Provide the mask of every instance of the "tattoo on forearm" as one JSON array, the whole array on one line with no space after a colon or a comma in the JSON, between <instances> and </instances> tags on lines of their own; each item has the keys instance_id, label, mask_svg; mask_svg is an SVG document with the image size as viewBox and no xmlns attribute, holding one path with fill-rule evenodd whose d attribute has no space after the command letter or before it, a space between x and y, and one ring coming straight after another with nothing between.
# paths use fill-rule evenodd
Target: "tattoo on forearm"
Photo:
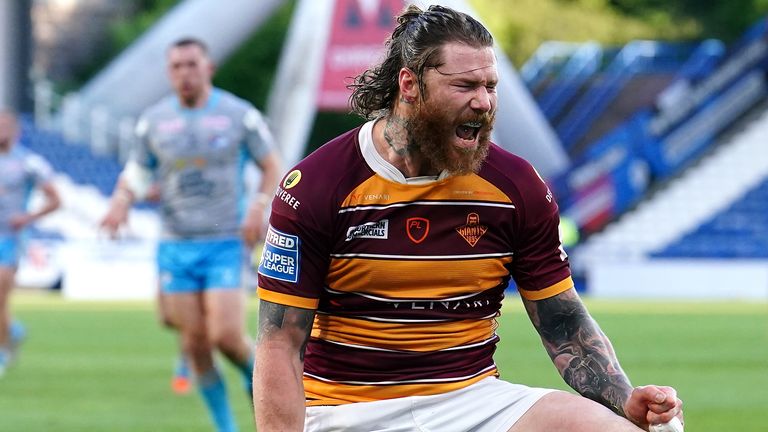
<instances>
[{"instance_id":1,"label":"tattoo on forearm","mask_svg":"<svg viewBox=\"0 0 768 432\"><path fill-rule=\"evenodd\" d=\"M258 339L259 341L279 331L288 331L293 333L295 337L301 338L302 342L299 351L300 360L303 361L305 349L309 339L314 319L315 311L276 304L262 300L259 309L259 324Z\"/></svg>"},{"instance_id":2,"label":"tattoo on forearm","mask_svg":"<svg viewBox=\"0 0 768 432\"><path fill-rule=\"evenodd\" d=\"M608 407L618 414L624 416L623 406L632 389L629 381L621 369L610 342L590 316L576 295L565 293L552 298L533 302L526 302L526 308L541 337L547 351L566 382L574 389L582 395Z\"/></svg>"}]
</instances>

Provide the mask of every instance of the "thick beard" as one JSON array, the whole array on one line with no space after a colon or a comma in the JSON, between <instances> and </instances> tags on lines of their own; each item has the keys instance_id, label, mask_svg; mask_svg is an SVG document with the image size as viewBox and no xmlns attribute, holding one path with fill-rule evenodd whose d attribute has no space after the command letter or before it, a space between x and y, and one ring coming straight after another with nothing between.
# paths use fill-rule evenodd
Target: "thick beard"
<instances>
[{"instance_id":1,"label":"thick beard","mask_svg":"<svg viewBox=\"0 0 768 432\"><path fill-rule=\"evenodd\" d=\"M436 104L432 104L426 101L422 101L411 118L407 122L406 126L409 136L408 151L415 155L419 155L428 166L439 171L447 171L452 175L464 175L479 172L481 165L487 156L490 143L490 135L495 119L495 113L486 113L457 120ZM474 148L463 149L450 144L456 137L456 126L467 122L480 122L482 126L478 134L478 145Z\"/></svg>"}]
</instances>

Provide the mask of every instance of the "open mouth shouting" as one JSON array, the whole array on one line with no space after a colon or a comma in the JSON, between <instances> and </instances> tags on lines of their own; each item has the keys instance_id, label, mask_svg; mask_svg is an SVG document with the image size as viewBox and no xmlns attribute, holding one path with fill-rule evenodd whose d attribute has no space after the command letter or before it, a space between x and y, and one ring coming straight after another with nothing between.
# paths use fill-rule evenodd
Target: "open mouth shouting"
<instances>
[{"instance_id":1,"label":"open mouth shouting","mask_svg":"<svg viewBox=\"0 0 768 432\"><path fill-rule=\"evenodd\" d=\"M479 121L474 121L472 122L467 122L460 125L456 128L456 135L459 139L458 146L464 148L469 148L477 146L477 138L483 125L483 123Z\"/></svg>"}]
</instances>

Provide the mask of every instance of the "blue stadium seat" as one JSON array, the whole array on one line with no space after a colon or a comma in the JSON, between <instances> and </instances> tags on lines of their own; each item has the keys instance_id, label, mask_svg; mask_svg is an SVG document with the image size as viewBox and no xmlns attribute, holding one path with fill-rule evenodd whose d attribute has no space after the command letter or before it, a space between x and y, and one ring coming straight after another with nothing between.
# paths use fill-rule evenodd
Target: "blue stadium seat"
<instances>
[{"instance_id":1,"label":"blue stadium seat","mask_svg":"<svg viewBox=\"0 0 768 432\"><path fill-rule=\"evenodd\" d=\"M717 214L701 225L694 231L687 234L677 241L652 255L656 257L671 258L734 258L747 259L768 258L768 179L748 191L730 207Z\"/></svg>"},{"instance_id":2,"label":"blue stadium seat","mask_svg":"<svg viewBox=\"0 0 768 432\"><path fill-rule=\"evenodd\" d=\"M21 144L44 157L48 160L54 169L69 176L73 181L79 184L95 186L103 195L110 195L121 169L119 162L113 159L102 155L96 155L84 144L74 144L68 142L60 135L54 132L39 130L27 116L22 116L22 135Z\"/></svg>"}]
</instances>

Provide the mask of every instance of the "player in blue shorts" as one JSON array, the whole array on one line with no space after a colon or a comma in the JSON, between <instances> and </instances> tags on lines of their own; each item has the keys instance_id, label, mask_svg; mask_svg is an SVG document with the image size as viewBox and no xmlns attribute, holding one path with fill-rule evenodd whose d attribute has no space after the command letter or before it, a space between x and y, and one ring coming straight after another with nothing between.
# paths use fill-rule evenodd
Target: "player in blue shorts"
<instances>
[{"instance_id":1,"label":"player in blue shorts","mask_svg":"<svg viewBox=\"0 0 768 432\"><path fill-rule=\"evenodd\" d=\"M0 377L4 374L14 357L17 349L24 337L24 328L20 322L11 320L9 305L9 297L15 282L15 275L21 248L21 235L23 228L59 207L60 203L59 195L52 182L53 171L47 162L42 158L17 145L19 130L18 119L13 112L0 110ZM46 199L42 206L32 211L26 207L33 188L40 188Z\"/></svg>"},{"instance_id":2,"label":"player in blue shorts","mask_svg":"<svg viewBox=\"0 0 768 432\"><path fill-rule=\"evenodd\" d=\"M110 208L102 223L113 235L126 220L131 204L136 200L144 199L150 186L155 183L159 188L163 235L156 252L160 286L167 314L180 333L182 349L189 362L198 387L218 431L234 431L236 427L221 374L214 362L213 352L219 351L241 371L244 382L250 389L253 364L253 349L245 330L246 296L241 286L241 270L244 244L251 249L264 234L265 208L273 195L281 172L280 163L272 142L272 137L262 116L251 104L211 85L213 67L204 42L187 37L176 42L167 51L168 73L175 92L143 112L137 126L138 145L133 149L112 197ZM259 191L246 206L242 205L244 190L244 166L248 159L254 161L262 173Z\"/></svg>"}]
</instances>

